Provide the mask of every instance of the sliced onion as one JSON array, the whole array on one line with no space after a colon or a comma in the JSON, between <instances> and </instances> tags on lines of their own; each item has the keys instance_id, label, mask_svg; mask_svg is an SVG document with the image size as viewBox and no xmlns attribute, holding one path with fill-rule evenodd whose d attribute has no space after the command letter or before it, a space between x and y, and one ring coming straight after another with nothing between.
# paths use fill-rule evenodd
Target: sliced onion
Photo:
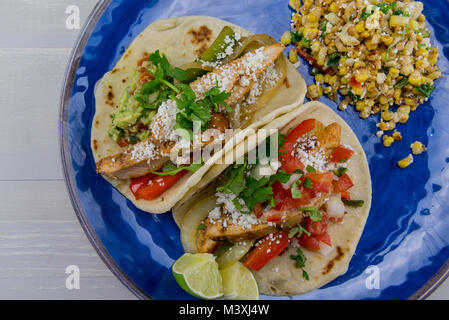
<instances>
[{"instance_id":1,"label":"sliced onion","mask_svg":"<svg viewBox=\"0 0 449 320\"><path fill-rule=\"evenodd\" d=\"M210 211L212 211L216 206L216 200L214 196L211 196L200 201L190 208L183 218L181 224L180 228L180 232L181 242L186 253L198 253L197 245L198 229L201 224L208 216Z\"/></svg>"},{"instance_id":2,"label":"sliced onion","mask_svg":"<svg viewBox=\"0 0 449 320\"><path fill-rule=\"evenodd\" d=\"M324 256L326 256L330 254L333 250L334 248L333 246L329 246L326 244L320 241L319 246L320 244L320 250L318 252Z\"/></svg>"},{"instance_id":3,"label":"sliced onion","mask_svg":"<svg viewBox=\"0 0 449 320\"><path fill-rule=\"evenodd\" d=\"M294 182L296 182L301 176L301 174L293 173L290 178L288 182L284 183L281 184L284 189L290 189Z\"/></svg>"},{"instance_id":4,"label":"sliced onion","mask_svg":"<svg viewBox=\"0 0 449 320\"><path fill-rule=\"evenodd\" d=\"M342 202L340 194L332 194L330 198L326 203L325 205L325 209L328 215L333 218L339 219L344 217L345 210L346 210L343 202Z\"/></svg>"}]
</instances>

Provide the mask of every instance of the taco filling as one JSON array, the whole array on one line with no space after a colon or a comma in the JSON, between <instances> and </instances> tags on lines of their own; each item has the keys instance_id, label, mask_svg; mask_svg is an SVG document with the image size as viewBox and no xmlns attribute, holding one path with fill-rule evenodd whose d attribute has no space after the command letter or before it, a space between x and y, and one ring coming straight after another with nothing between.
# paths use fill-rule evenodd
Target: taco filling
<instances>
[{"instance_id":1,"label":"taco filling","mask_svg":"<svg viewBox=\"0 0 449 320\"><path fill-rule=\"evenodd\" d=\"M118 154L102 158L97 164L97 172L114 179L131 179L130 188L136 199L150 200L159 196L189 172L194 172L200 168L202 163L191 163L191 154L186 155L182 152L187 147L193 153L190 141L198 141L201 149L213 143L222 145L225 141L225 129L242 129L249 125L254 111L259 107L263 100L271 97L285 80L286 74L285 57L281 54L285 46L264 35L242 37L226 26L212 44L195 62L179 67L172 66L164 54L158 51L145 55L139 62L128 85L120 97L116 111L110 115L111 123L108 132L109 137L126 150ZM199 124L201 133L199 137L195 135L194 125Z\"/></svg>"},{"instance_id":2,"label":"taco filling","mask_svg":"<svg viewBox=\"0 0 449 320\"><path fill-rule=\"evenodd\" d=\"M303 121L286 135L281 134L267 138L267 146L275 141L278 145L279 154L267 155L266 159L258 155L256 164L248 164L249 160L247 155L241 164L235 164L230 167L218 178L215 194L205 200L210 211L200 225L196 240L191 238L194 244L183 242L184 246L202 253L211 253L229 246L247 244L243 260L245 266L255 271L259 270L269 261L291 246L298 247L298 255L292 255L291 262L301 268L304 267L301 248L326 255L333 251L332 239L327 231L329 224L343 223L348 206L360 207L364 205L364 199L351 199L351 188L355 185L347 172L351 159L355 152L351 145L341 145L341 127L336 121L326 126L316 119L311 118ZM304 280L308 278L307 272L303 271ZM181 224L181 238L184 232Z\"/></svg>"}]
</instances>

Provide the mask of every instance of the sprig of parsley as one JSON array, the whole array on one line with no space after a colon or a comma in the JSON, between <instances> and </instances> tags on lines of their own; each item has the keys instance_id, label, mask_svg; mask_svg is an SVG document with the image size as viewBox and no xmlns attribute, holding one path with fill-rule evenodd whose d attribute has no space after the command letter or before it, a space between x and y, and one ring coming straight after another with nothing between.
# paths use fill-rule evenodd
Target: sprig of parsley
<instances>
[{"instance_id":1,"label":"sprig of parsley","mask_svg":"<svg viewBox=\"0 0 449 320\"><path fill-rule=\"evenodd\" d=\"M321 221L322 219L322 215L320 211L315 207L303 207L299 210L307 212L309 216L312 221Z\"/></svg>"},{"instance_id":2,"label":"sprig of parsley","mask_svg":"<svg viewBox=\"0 0 449 320\"><path fill-rule=\"evenodd\" d=\"M290 255L290 258L296 262L296 267L301 268L302 270L302 276L305 280L309 280L309 276L305 270L304 269L307 259L304 255L301 249L298 248L297 251L297 255Z\"/></svg>"},{"instance_id":3,"label":"sprig of parsley","mask_svg":"<svg viewBox=\"0 0 449 320\"><path fill-rule=\"evenodd\" d=\"M193 163L188 166L182 166L178 167L170 161L169 161L162 167L162 172L151 171L149 172L157 175L164 176L168 175L173 176L180 172L184 170L187 170L193 173L197 171L202 165L202 163Z\"/></svg>"}]
</instances>

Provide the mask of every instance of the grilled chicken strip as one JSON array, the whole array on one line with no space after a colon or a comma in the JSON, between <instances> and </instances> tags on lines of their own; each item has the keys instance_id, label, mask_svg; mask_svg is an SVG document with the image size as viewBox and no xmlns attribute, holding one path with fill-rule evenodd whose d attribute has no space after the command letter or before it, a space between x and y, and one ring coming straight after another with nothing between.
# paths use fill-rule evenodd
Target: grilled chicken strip
<instances>
[{"instance_id":1,"label":"grilled chicken strip","mask_svg":"<svg viewBox=\"0 0 449 320\"><path fill-rule=\"evenodd\" d=\"M239 225L234 224L227 221L226 228L222 221L227 217L223 212L221 221L219 221L212 223L209 218L204 222L205 228L199 232L198 243L198 251L204 253L209 253L214 251L220 242L224 241L234 243L242 241L260 239L271 233L275 233L282 229L289 229L302 222L305 217L304 212L299 210L292 210L285 213L285 214L280 222L267 223L263 223L252 225L251 228L245 228ZM326 197L330 196L330 193L321 195L321 197L315 199L307 206L322 206Z\"/></svg>"},{"instance_id":2,"label":"grilled chicken strip","mask_svg":"<svg viewBox=\"0 0 449 320\"><path fill-rule=\"evenodd\" d=\"M170 144L168 138L171 132L166 132L166 120L163 115L157 113L152 120L150 129L153 136L146 140L129 147L125 152L111 156L102 159L96 164L98 173L103 174L109 177L121 179L134 178L145 175L151 170L159 170L169 159L170 149L174 144ZM247 53L242 57L223 66L218 67L190 84L192 89L199 98L203 97L206 92L218 84L227 92L231 92L231 97L226 101L231 105L235 103L249 91L255 83L255 79L271 64L273 63L282 52L285 47L281 44L275 44L270 46L261 48ZM216 114L209 123L210 128L216 128L222 132L229 127L228 119L224 115L218 116ZM135 150L143 150L146 146L152 149L148 156L145 156L145 152L141 153L139 157L135 157ZM163 143L165 144L165 150L159 146Z\"/></svg>"}]
</instances>

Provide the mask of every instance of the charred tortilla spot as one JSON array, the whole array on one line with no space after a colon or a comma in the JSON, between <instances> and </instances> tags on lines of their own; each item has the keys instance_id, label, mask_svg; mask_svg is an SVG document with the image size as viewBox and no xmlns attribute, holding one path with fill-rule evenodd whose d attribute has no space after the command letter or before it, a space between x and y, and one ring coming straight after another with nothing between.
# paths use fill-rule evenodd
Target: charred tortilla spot
<instances>
[{"instance_id":1,"label":"charred tortilla spot","mask_svg":"<svg viewBox=\"0 0 449 320\"><path fill-rule=\"evenodd\" d=\"M198 49L194 51L198 55L200 55L206 51L208 47L212 37L212 35L213 31L206 26L204 25L199 27L199 29L195 30L196 29L192 28L188 31L188 34L192 36L191 43L192 43L198 46Z\"/></svg>"},{"instance_id":2,"label":"charred tortilla spot","mask_svg":"<svg viewBox=\"0 0 449 320\"><path fill-rule=\"evenodd\" d=\"M128 58L131 54L132 53L132 49L130 49L125 53L124 58L124 59Z\"/></svg>"},{"instance_id":3,"label":"charred tortilla spot","mask_svg":"<svg viewBox=\"0 0 449 320\"><path fill-rule=\"evenodd\" d=\"M122 81L122 83L125 83L127 80L127 78L123 78Z\"/></svg>"},{"instance_id":4,"label":"charred tortilla spot","mask_svg":"<svg viewBox=\"0 0 449 320\"><path fill-rule=\"evenodd\" d=\"M286 88L290 88L290 84L287 77L286 77L283 82L285 84Z\"/></svg>"},{"instance_id":5,"label":"charred tortilla spot","mask_svg":"<svg viewBox=\"0 0 449 320\"><path fill-rule=\"evenodd\" d=\"M337 262L343 258L344 257L344 253L342 248L339 246L337 246L336 249L337 250L337 254L327 265L323 270L322 273L322 275L326 275L327 274L331 271L335 264Z\"/></svg>"},{"instance_id":6,"label":"charred tortilla spot","mask_svg":"<svg viewBox=\"0 0 449 320\"><path fill-rule=\"evenodd\" d=\"M112 91L112 86L110 85L109 84L108 89L106 96L106 104L110 105L110 106L114 107L114 101L113 103L114 96L113 89Z\"/></svg>"},{"instance_id":7,"label":"charred tortilla spot","mask_svg":"<svg viewBox=\"0 0 449 320\"><path fill-rule=\"evenodd\" d=\"M98 143L96 139L93 140L93 145L94 151L97 151L98 149Z\"/></svg>"},{"instance_id":8,"label":"charred tortilla spot","mask_svg":"<svg viewBox=\"0 0 449 320\"><path fill-rule=\"evenodd\" d=\"M117 72L119 70L115 68L111 71L111 74L113 74Z\"/></svg>"},{"instance_id":9,"label":"charred tortilla spot","mask_svg":"<svg viewBox=\"0 0 449 320\"><path fill-rule=\"evenodd\" d=\"M97 128L99 124L99 120L97 118L95 121L95 125Z\"/></svg>"},{"instance_id":10,"label":"charred tortilla spot","mask_svg":"<svg viewBox=\"0 0 449 320\"><path fill-rule=\"evenodd\" d=\"M207 50L208 46L205 44L203 44L199 49L195 50L195 54L199 56L200 56Z\"/></svg>"}]
</instances>

